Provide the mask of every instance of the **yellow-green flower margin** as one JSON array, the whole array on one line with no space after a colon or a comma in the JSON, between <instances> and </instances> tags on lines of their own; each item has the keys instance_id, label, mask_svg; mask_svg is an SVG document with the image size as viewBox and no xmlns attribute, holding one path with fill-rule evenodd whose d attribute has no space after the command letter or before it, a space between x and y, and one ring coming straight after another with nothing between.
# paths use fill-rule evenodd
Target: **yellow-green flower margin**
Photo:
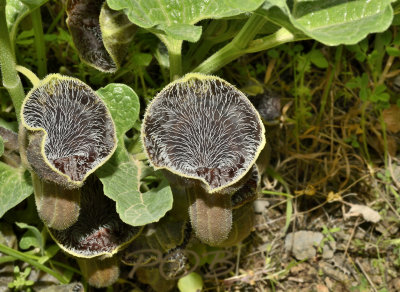
<instances>
[{"instance_id":1,"label":"yellow-green flower margin","mask_svg":"<svg viewBox=\"0 0 400 292\"><path fill-rule=\"evenodd\" d=\"M153 99L151 103L147 106L143 120L144 121L146 120L149 110L149 109L154 102L164 91L178 83L183 83L193 78L201 80L218 80L222 83L229 87L234 89L241 94L244 99L253 110L258 118L258 122L260 126L261 130L261 142L251 162L247 168L243 173L230 183L223 186L211 189L209 185L205 179L189 175L183 174L165 166L156 165L152 162L146 149L144 146L145 153L150 163L156 170L161 169L165 169L181 177L198 180L202 182L206 187L207 192L211 194L213 193L217 193L226 188L233 185L241 180L247 173L251 168L256 161L260 153L264 147L266 143L265 134L265 128L262 122L261 117L255 107L251 103L245 95L233 85L221 78L213 75L209 75L198 73L188 73L181 78L174 81L170 83L159 92ZM146 136L144 132L144 124L143 122L141 132L141 139L142 145L145 145L145 140L144 140Z\"/></svg>"},{"instance_id":2,"label":"yellow-green flower margin","mask_svg":"<svg viewBox=\"0 0 400 292\"><path fill-rule=\"evenodd\" d=\"M141 226L137 228L140 228L136 235L132 237L132 238L125 242L120 245L111 252L102 252L98 254L88 256L84 255L74 252L69 249L68 249L57 240L53 235L50 229L48 227L47 230L51 237L62 250L67 253L75 257L80 258L84 258L88 259L92 258L101 257L107 258L111 257L116 254L123 249L128 245L140 235L144 227L145 226Z\"/></svg>"},{"instance_id":3,"label":"yellow-green flower margin","mask_svg":"<svg viewBox=\"0 0 400 292\"><path fill-rule=\"evenodd\" d=\"M100 167L112 156L115 151L117 147L117 139L115 131L115 125L113 120L111 114L106 105L102 100L97 93L86 84L78 79L66 76L57 73L55 74L50 74L48 75L31 89L26 96L23 102L20 115L22 125L27 129L31 131L36 132L42 131L44 134L43 138L41 142L41 155L46 163L53 171L61 176L66 178L68 183L77 187L81 187L86 178ZM81 181L76 181L72 180L69 176L63 173L53 166L50 162L45 154L44 150L46 138L48 135L47 131L43 128L38 128L30 127L26 122L23 114L25 105L29 99L31 95L35 90L51 81L52 79L63 80L68 80L81 85L85 87L95 95L104 105L106 109L107 114L111 121L113 126L114 132L113 139L114 137L114 145L112 149L108 155L95 167L88 171Z\"/></svg>"}]
</instances>

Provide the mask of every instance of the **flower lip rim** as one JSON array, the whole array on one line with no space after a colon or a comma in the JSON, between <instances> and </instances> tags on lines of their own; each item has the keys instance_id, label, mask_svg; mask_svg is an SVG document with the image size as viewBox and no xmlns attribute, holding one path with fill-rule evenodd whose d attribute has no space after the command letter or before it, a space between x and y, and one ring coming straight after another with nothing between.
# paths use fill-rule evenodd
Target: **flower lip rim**
<instances>
[{"instance_id":1,"label":"flower lip rim","mask_svg":"<svg viewBox=\"0 0 400 292\"><path fill-rule=\"evenodd\" d=\"M58 73L49 74L44 78L37 84L27 93L25 98L22 104L20 113L21 125L28 130L33 132L44 133L40 145L40 150L41 156L46 164L53 171L61 176L66 178L68 184L71 184L77 187L81 187L89 175L93 173L102 166L109 160L116 150L118 145L118 139L116 133L116 128L110 112L106 104L98 94L92 88L82 81L76 78L62 75ZM62 80L71 81L78 84L82 85L94 93L101 101L105 107L107 114L111 121L113 128L113 139L114 145L109 154L103 158L101 162L87 172L80 181L73 180L67 175L62 172L55 167L48 159L44 149L46 140L48 133L45 128L39 127L33 127L29 126L25 120L24 113L24 109L27 102L30 98L33 92L45 84L55 78L58 80Z\"/></svg>"},{"instance_id":2,"label":"flower lip rim","mask_svg":"<svg viewBox=\"0 0 400 292\"><path fill-rule=\"evenodd\" d=\"M146 135L144 131L144 125L147 117L148 117L150 109L155 100L159 98L163 92L176 84L186 82L191 79L206 80L214 79L219 81L225 85L238 91L240 95L247 100L246 95L234 86L225 80L217 76L213 75L208 75L201 73L187 73L182 77L170 83L159 92L152 100L148 105L146 109L142 120L141 135L141 140L146 157L150 163L151 166L156 170L160 170L165 169L176 175L183 178L192 179L196 181L200 181L205 188L206 192L210 194L214 194L219 192L232 186L240 181L250 170L255 163L259 155L265 146L266 144L265 132L265 128L260 115L256 108L252 104L250 101L246 101L257 117L257 121L260 126L261 130L260 137L261 135L261 140L255 153L253 158L246 169L234 180L222 186L212 188L207 181L203 178L195 176L184 174L173 169L167 166L158 165L154 163L151 159L146 147L145 141Z\"/></svg>"},{"instance_id":3,"label":"flower lip rim","mask_svg":"<svg viewBox=\"0 0 400 292\"><path fill-rule=\"evenodd\" d=\"M109 56L113 63L113 65L112 63L113 68L108 70L103 68L102 67L97 65L98 64L91 63L83 57L81 57L82 55L80 51L76 49L80 58L79 59L85 64L92 67L101 72L106 73L114 73L118 70L120 66L119 62L116 61L114 57L109 51L106 46L105 47L104 41L102 36L101 42L105 50ZM69 26L70 13L66 12L67 14L66 22L68 29L70 33L70 24ZM100 12L98 18L100 18L101 10L103 8L104 4L104 2L101 6ZM99 27L101 30L101 26L99 21Z\"/></svg>"},{"instance_id":4,"label":"flower lip rim","mask_svg":"<svg viewBox=\"0 0 400 292\"><path fill-rule=\"evenodd\" d=\"M84 255L67 248L61 243L60 243L52 233L51 229L46 226L48 232L53 240L62 250L70 255L71 255L78 258L91 259L99 257L109 258L113 256L122 250L139 236L143 230L144 226L137 226L135 227L139 228L138 232L127 241L119 245L114 249L110 252L106 251L100 252L98 254L90 255Z\"/></svg>"}]
</instances>

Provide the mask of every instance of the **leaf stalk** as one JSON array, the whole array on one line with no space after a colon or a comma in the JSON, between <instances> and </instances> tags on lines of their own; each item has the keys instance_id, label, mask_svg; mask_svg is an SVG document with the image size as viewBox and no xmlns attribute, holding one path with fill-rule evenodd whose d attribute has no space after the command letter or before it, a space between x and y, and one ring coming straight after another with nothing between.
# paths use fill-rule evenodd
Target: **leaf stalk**
<instances>
[{"instance_id":1,"label":"leaf stalk","mask_svg":"<svg viewBox=\"0 0 400 292\"><path fill-rule=\"evenodd\" d=\"M232 41L215 53L193 70L194 72L198 72L206 74L210 74L216 71L243 55L250 53L254 53L266 50L277 46L284 43L308 39L308 37L293 34L285 28L281 28L274 33L265 37L259 39L253 40L260 28L264 25L267 20L262 16L253 14L239 33Z\"/></svg>"},{"instance_id":2,"label":"leaf stalk","mask_svg":"<svg viewBox=\"0 0 400 292\"><path fill-rule=\"evenodd\" d=\"M3 85L9 93L15 108L16 115L19 123L20 121L20 112L23 100L24 100L25 96L21 81L16 70L16 63L9 36L6 20L5 8L6 4L6 0L0 0L0 64L2 77L2 81Z\"/></svg>"},{"instance_id":3,"label":"leaf stalk","mask_svg":"<svg viewBox=\"0 0 400 292\"><path fill-rule=\"evenodd\" d=\"M47 73L47 66L46 55L45 42L44 38L42 20L41 16L40 7L38 7L32 11L31 15L33 27L34 35L34 41L36 52L37 60L38 74L39 78L44 78Z\"/></svg>"},{"instance_id":4,"label":"leaf stalk","mask_svg":"<svg viewBox=\"0 0 400 292\"><path fill-rule=\"evenodd\" d=\"M171 37L166 36L162 34L157 34L157 35L160 39L166 46L168 50L169 55L170 71L170 81L174 81L182 76L182 45L183 41L182 40L178 40Z\"/></svg>"}]
</instances>

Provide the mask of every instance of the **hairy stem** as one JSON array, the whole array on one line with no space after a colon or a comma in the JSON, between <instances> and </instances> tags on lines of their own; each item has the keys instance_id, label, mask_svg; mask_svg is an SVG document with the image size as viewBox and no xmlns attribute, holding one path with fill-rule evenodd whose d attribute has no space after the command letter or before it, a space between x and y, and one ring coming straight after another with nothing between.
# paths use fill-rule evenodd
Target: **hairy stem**
<instances>
[{"instance_id":1,"label":"hairy stem","mask_svg":"<svg viewBox=\"0 0 400 292\"><path fill-rule=\"evenodd\" d=\"M32 71L27 68L23 66L17 65L16 68L17 71L22 74L27 78L28 78L30 82L31 82L33 86L38 86L40 82L40 80Z\"/></svg>"},{"instance_id":2,"label":"hairy stem","mask_svg":"<svg viewBox=\"0 0 400 292\"><path fill-rule=\"evenodd\" d=\"M81 258L77 260L81 270L88 283L92 286L99 288L107 287L111 285L116 282L119 276L120 271L118 261L119 260L115 257L107 258L102 260L98 258L93 258L89 259Z\"/></svg>"},{"instance_id":3,"label":"hairy stem","mask_svg":"<svg viewBox=\"0 0 400 292\"><path fill-rule=\"evenodd\" d=\"M182 76L182 60L181 55L182 45L182 41L180 40L172 40L169 45L168 48L169 53L170 69L170 80L172 81Z\"/></svg>"},{"instance_id":4,"label":"hairy stem","mask_svg":"<svg viewBox=\"0 0 400 292\"><path fill-rule=\"evenodd\" d=\"M54 183L42 181L36 174L32 173L32 178L36 205L39 216L46 226L58 230L63 230L71 226L78 220L80 209L80 189L67 190L61 186Z\"/></svg>"},{"instance_id":5,"label":"hairy stem","mask_svg":"<svg viewBox=\"0 0 400 292\"><path fill-rule=\"evenodd\" d=\"M12 50L10 39L7 27L5 11L6 0L0 0L0 64L2 76L2 81L3 85L9 93L15 108L16 115L19 122L20 122L20 112L23 100L24 100L25 96L21 81L16 70L16 64L14 54Z\"/></svg>"},{"instance_id":6,"label":"hairy stem","mask_svg":"<svg viewBox=\"0 0 400 292\"><path fill-rule=\"evenodd\" d=\"M189 194L190 200L189 214L190 216L191 224L198 238L203 242L211 246L217 246L225 240L227 239L232 227L232 211L231 196L228 194L208 194L205 190L198 186L195 186L187 190Z\"/></svg>"},{"instance_id":7,"label":"hairy stem","mask_svg":"<svg viewBox=\"0 0 400 292\"><path fill-rule=\"evenodd\" d=\"M31 14L34 34L34 40L36 51L37 60L38 74L39 78L44 78L47 73L46 51L43 31L42 20L40 11L40 7L36 8L38 9L33 10Z\"/></svg>"},{"instance_id":8,"label":"hairy stem","mask_svg":"<svg viewBox=\"0 0 400 292\"><path fill-rule=\"evenodd\" d=\"M174 39L161 34L157 34L160 39L166 46L168 50L170 67L170 81L172 81L181 77L182 73L182 45L183 41Z\"/></svg>"}]
</instances>

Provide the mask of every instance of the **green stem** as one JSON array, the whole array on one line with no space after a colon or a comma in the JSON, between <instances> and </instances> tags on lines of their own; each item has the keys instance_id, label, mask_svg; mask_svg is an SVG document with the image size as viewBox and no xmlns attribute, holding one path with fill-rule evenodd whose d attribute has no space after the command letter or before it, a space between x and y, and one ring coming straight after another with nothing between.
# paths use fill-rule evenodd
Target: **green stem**
<instances>
[{"instance_id":1,"label":"green stem","mask_svg":"<svg viewBox=\"0 0 400 292\"><path fill-rule=\"evenodd\" d=\"M192 71L207 74L211 74L241 56L245 54L243 50L239 50L233 47L229 44L219 50L203 62Z\"/></svg>"},{"instance_id":2,"label":"green stem","mask_svg":"<svg viewBox=\"0 0 400 292\"><path fill-rule=\"evenodd\" d=\"M366 134L366 110L369 104L369 103L364 101L362 104L361 109L361 119L360 124L362 131L362 139L363 147L368 163L371 163L371 161L368 149Z\"/></svg>"},{"instance_id":3,"label":"green stem","mask_svg":"<svg viewBox=\"0 0 400 292\"><path fill-rule=\"evenodd\" d=\"M275 47L284 43L291 42L308 39L303 36L297 36L293 34L284 28L282 28L272 34L262 38L250 41L245 48L240 49L234 44L230 43L221 49L211 56L196 68L192 71L208 74L212 73L241 56L250 53L254 53L266 50ZM246 28L244 27L242 31ZM250 34L246 37L250 36Z\"/></svg>"},{"instance_id":4,"label":"green stem","mask_svg":"<svg viewBox=\"0 0 400 292\"><path fill-rule=\"evenodd\" d=\"M182 60L181 56L182 42L181 40L171 40L169 45L168 46L169 55L170 67L170 80L172 81L182 76Z\"/></svg>"},{"instance_id":5,"label":"green stem","mask_svg":"<svg viewBox=\"0 0 400 292\"><path fill-rule=\"evenodd\" d=\"M264 25L267 20L262 16L253 14L246 23L233 40L211 56L192 71L208 74L212 73L234 60L240 56L246 53L245 50L251 40L253 40L260 28Z\"/></svg>"},{"instance_id":6,"label":"green stem","mask_svg":"<svg viewBox=\"0 0 400 292\"><path fill-rule=\"evenodd\" d=\"M43 78L47 73L47 69L46 54L45 44L43 30L42 20L41 16L40 7L37 7L39 8L33 10L31 14L34 34L34 40L36 52L38 72L39 78Z\"/></svg>"},{"instance_id":7,"label":"green stem","mask_svg":"<svg viewBox=\"0 0 400 292\"><path fill-rule=\"evenodd\" d=\"M64 15L65 11L62 9L60 9L59 13L57 15L53 20L46 32L46 34L51 34L57 26L59 22Z\"/></svg>"},{"instance_id":8,"label":"green stem","mask_svg":"<svg viewBox=\"0 0 400 292\"><path fill-rule=\"evenodd\" d=\"M5 11L6 0L0 0L0 65L1 69L3 86L6 88L9 93L14 105L16 114L18 121L20 120L20 112L23 100L24 100L25 96L21 81L15 68L16 64L10 41L10 39L7 27Z\"/></svg>"},{"instance_id":9,"label":"green stem","mask_svg":"<svg viewBox=\"0 0 400 292\"><path fill-rule=\"evenodd\" d=\"M245 51L245 53L253 53L258 52L269 49L288 42L292 42L309 39L308 37L301 35L302 36L297 36L286 29L282 27L279 30L272 34L259 39L251 41Z\"/></svg>"},{"instance_id":10,"label":"green stem","mask_svg":"<svg viewBox=\"0 0 400 292\"><path fill-rule=\"evenodd\" d=\"M201 39L197 42L190 45L190 49L189 50L186 54L185 59L189 59L193 58L196 54L198 54L200 47L204 47L204 43L208 43L209 38L212 38L216 33L216 32L220 31L224 32L225 31L227 26L227 20L221 21L214 20L210 22L210 23L203 32L202 35Z\"/></svg>"},{"instance_id":11,"label":"green stem","mask_svg":"<svg viewBox=\"0 0 400 292\"><path fill-rule=\"evenodd\" d=\"M25 67L24 66L16 65L16 70L20 73L24 75L30 81L34 87L38 86L38 85L40 82L40 80L32 71Z\"/></svg>"},{"instance_id":12,"label":"green stem","mask_svg":"<svg viewBox=\"0 0 400 292\"><path fill-rule=\"evenodd\" d=\"M382 133L384 146L384 159L385 169L389 169L388 154L388 144L387 137L386 124L383 118L382 110L379 110L379 119L380 125L382 129Z\"/></svg>"},{"instance_id":13,"label":"green stem","mask_svg":"<svg viewBox=\"0 0 400 292\"><path fill-rule=\"evenodd\" d=\"M78 270L66 264L56 261L49 259L48 258L48 262L53 265L58 266L70 271L79 275L81 275L81 272ZM22 253L24 257L26 257L30 259L39 263L43 258L43 257L38 256L28 253ZM6 263L7 262L11 262L17 260L17 258L13 256L1 256L0 259L0 264Z\"/></svg>"},{"instance_id":14,"label":"green stem","mask_svg":"<svg viewBox=\"0 0 400 292\"><path fill-rule=\"evenodd\" d=\"M183 41L174 39L161 34L157 34L161 41L163 41L166 46L168 50L169 55L170 71L170 81L172 81L182 76L182 57L181 53L182 49L182 45Z\"/></svg>"},{"instance_id":15,"label":"green stem","mask_svg":"<svg viewBox=\"0 0 400 292\"><path fill-rule=\"evenodd\" d=\"M2 264L15 261L16 259L14 257L10 256L1 256L0 259L0 264Z\"/></svg>"},{"instance_id":16,"label":"green stem","mask_svg":"<svg viewBox=\"0 0 400 292\"><path fill-rule=\"evenodd\" d=\"M253 14L247 21L243 27L235 37L230 43L233 46L240 50L246 48L250 41L252 41L257 34L258 32L267 21L268 20L264 17L256 14Z\"/></svg>"},{"instance_id":17,"label":"green stem","mask_svg":"<svg viewBox=\"0 0 400 292\"><path fill-rule=\"evenodd\" d=\"M62 275L56 272L44 265L39 263L36 261L29 258L25 256L25 254L1 244L0 245L0 252L16 258L17 259L26 262L39 269L51 275L56 278L59 282L63 284L67 284L68 282Z\"/></svg>"},{"instance_id":18,"label":"green stem","mask_svg":"<svg viewBox=\"0 0 400 292\"><path fill-rule=\"evenodd\" d=\"M183 67L185 72L189 71L190 68L193 68L199 64L204 60L211 50L214 45L227 41L234 38L237 34L238 30L237 25L229 25L227 20L222 21L220 20L213 20L206 30L202 35L202 40L192 45L189 51L184 58L184 63Z\"/></svg>"},{"instance_id":19,"label":"green stem","mask_svg":"<svg viewBox=\"0 0 400 292\"><path fill-rule=\"evenodd\" d=\"M339 46L336 48L335 57L335 63L332 69L329 71L328 76L328 80L327 84L324 89L321 101L320 110L318 115L316 124L319 125L320 122L323 114L324 114L325 108L327 101L328 96L333 82L333 79L335 75L341 60L343 50L343 46Z\"/></svg>"},{"instance_id":20,"label":"green stem","mask_svg":"<svg viewBox=\"0 0 400 292\"><path fill-rule=\"evenodd\" d=\"M293 195L287 193L279 192L264 190L261 192L264 194L273 195L284 196L288 198L294 198Z\"/></svg>"}]
</instances>

